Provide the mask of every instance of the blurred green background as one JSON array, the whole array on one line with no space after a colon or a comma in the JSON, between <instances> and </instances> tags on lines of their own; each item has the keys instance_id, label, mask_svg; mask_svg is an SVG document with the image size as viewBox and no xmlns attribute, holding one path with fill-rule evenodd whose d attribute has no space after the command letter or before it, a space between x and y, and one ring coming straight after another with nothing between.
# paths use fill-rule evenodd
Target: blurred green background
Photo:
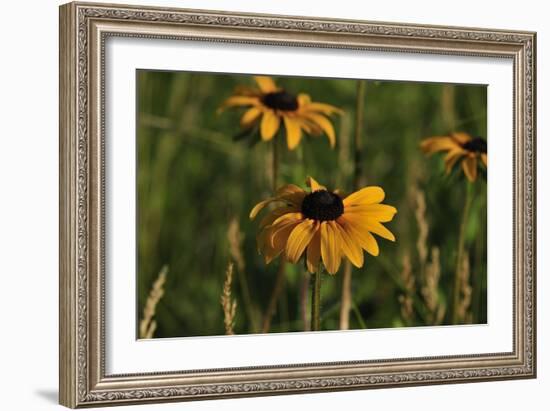
<instances>
[{"instance_id":1,"label":"blurred green background","mask_svg":"<svg viewBox=\"0 0 550 411\"><path fill-rule=\"evenodd\" d=\"M259 333L274 288L279 259L266 266L256 250L257 221L249 221L248 214L255 204L271 195L271 144L260 142L254 145L232 139L240 131L239 120L244 110L229 110L217 115L218 108L238 85L256 86L251 76L139 70L137 74L137 160L138 226L138 322L141 317L151 287L163 266L169 267L164 293L155 309L156 337L174 337L224 334L224 316L220 301L228 261L240 259L230 252L229 225L241 240L239 250L245 263L236 264L231 296L237 301L235 333ZM353 270L350 328L376 328L444 324L452 322L449 309L456 266L457 245L467 184L461 170L445 176L441 154L426 158L418 148L422 138L461 130L486 139L486 116L487 94L485 86L398 82L366 81L362 162L364 185L381 185L387 194L384 203L396 206L399 212L387 226L397 237L395 244L379 238L380 253L378 257L366 256L364 268ZM331 149L325 136L304 138L297 150L289 152L281 141L280 183L303 184L309 174L326 186L351 191L353 176L353 141L358 80L277 77L277 84L292 93L306 92L315 101L328 103L344 109L344 115L334 117L333 123L337 132L337 147ZM466 223L465 243L470 271L466 284L470 297L462 323L486 323L486 180L481 178L472 186L473 203ZM303 266L286 264L285 279L268 332L304 331L300 299L308 280ZM323 275L321 321L322 330L338 330L343 265L336 276ZM430 285L426 275L433 246L439 251L440 279L434 286L436 309L425 292Z\"/></svg>"}]
</instances>

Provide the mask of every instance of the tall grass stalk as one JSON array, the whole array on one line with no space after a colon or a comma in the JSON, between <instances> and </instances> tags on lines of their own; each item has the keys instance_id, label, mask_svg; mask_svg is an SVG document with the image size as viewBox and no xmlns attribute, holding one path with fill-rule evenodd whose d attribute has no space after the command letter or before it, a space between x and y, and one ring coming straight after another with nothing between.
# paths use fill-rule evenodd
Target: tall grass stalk
<instances>
[{"instance_id":1,"label":"tall grass stalk","mask_svg":"<svg viewBox=\"0 0 550 411\"><path fill-rule=\"evenodd\" d=\"M468 252L464 252L460 266L459 279L459 298L457 312L457 319L462 324L468 324L472 322L472 314L469 309L472 301L472 288L470 284L470 269L469 256Z\"/></svg>"},{"instance_id":2,"label":"tall grass stalk","mask_svg":"<svg viewBox=\"0 0 550 411\"><path fill-rule=\"evenodd\" d=\"M464 254L466 229L473 198L473 184L466 182L466 192L462 218L459 230L459 236L457 246L457 253L456 266L453 289L452 308L452 312L451 323L456 325L459 320L460 312L460 294L462 275L462 269Z\"/></svg>"},{"instance_id":3,"label":"tall grass stalk","mask_svg":"<svg viewBox=\"0 0 550 411\"><path fill-rule=\"evenodd\" d=\"M164 294L164 285L166 281L166 277L168 272L168 266L163 266L157 278L153 284L150 291L144 307L142 320L140 321L139 332L139 337L143 339L152 339L157 326L157 323L155 319L156 307Z\"/></svg>"},{"instance_id":4,"label":"tall grass stalk","mask_svg":"<svg viewBox=\"0 0 550 411\"><path fill-rule=\"evenodd\" d=\"M234 335L234 328L236 313L237 303L235 299L232 299L231 289L233 277L233 270L234 266L232 262L230 262L227 267L225 277L222 293L220 297L220 303L222 307L224 315L224 319L225 335Z\"/></svg>"},{"instance_id":5,"label":"tall grass stalk","mask_svg":"<svg viewBox=\"0 0 550 411\"><path fill-rule=\"evenodd\" d=\"M427 309L429 313L428 318L428 325L439 325L443 320L446 310L446 306L439 300L439 284L441 273L440 253L438 247L431 247L431 261L426 265L424 273L424 283L421 289L421 294Z\"/></svg>"},{"instance_id":6,"label":"tall grass stalk","mask_svg":"<svg viewBox=\"0 0 550 411\"><path fill-rule=\"evenodd\" d=\"M416 286L415 279L412 270L410 255L407 253L403 256L401 278L404 288L404 293L399 295L398 300L401 306L400 313L401 313L401 317L406 325L410 326L414 324L415 315L414 308L414 297L416 293Z\"/></svg>"},{"instance_id":7,"label":"tall grass stalk","mask_svg":"<svg viewBox=\"0 0 550 411\"><path fill-rule=\"evenodd\" d=\"M456 124L455 90L455 86L451 85L443 85L441 92L441 102L442 116L443 122L449 131L455 130Z\"/></svg>"},{"instance_id":8,"label":"tall grass stalk","mask_svg":"<svg viewBox=\"0 0 550 411\"><path fill-rule=\"evenodd\" d=\"M415 204L415 208L414 212L418 230L418 235L416 244L420 265L420 272L422 277L425 278L425 271L428 254L428 247L427 243L429 231L428 223L426 217L426 202L424 192L416 186L413 186L413 192Z\"/></svg>"}]
</instances>

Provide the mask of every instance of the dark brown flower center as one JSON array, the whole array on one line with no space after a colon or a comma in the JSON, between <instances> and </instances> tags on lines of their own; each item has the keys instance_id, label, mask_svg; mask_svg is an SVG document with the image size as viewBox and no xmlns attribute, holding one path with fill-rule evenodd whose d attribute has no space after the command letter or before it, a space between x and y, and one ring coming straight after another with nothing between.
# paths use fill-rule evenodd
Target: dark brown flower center
<instances>
[{"instance_id":1,"label":"dark brown flower center","mask_svg":"<svg viewBox=\"0 0 550 411\"><path fill-rule=\"evenodd\" d=\"M463 144L462 145L463 148L471 152L480 153L487 153L487 142L483 139L480 137L476 137L471 140Z\"/></svg>"},{"instance_id":2,"label":"dark brown flower center","mask_svg":"<svg viewBox=\"0 0 550 411\"><path fill-rule=\"evenodd\" d=\"M285 91L281 89L281 91L272 92L264 95L262 98L262 103L266 106L272 109L286 111L295 111L298 107L298 102L296 96Z\"/></svg>"},{"instance_id":3,"label":"dark brown flower center","mask_svg":"<svg viewBox=\"0 0 550 411\"><path fill-rule=\"evenodd\" d=\"M343 200L337 194L324 190L318 190L306 195L302 203L301 210L302 214L307 218L319 221L325 221L334 220L343 214L344 210Z\"/></svg>"}]
</instances>

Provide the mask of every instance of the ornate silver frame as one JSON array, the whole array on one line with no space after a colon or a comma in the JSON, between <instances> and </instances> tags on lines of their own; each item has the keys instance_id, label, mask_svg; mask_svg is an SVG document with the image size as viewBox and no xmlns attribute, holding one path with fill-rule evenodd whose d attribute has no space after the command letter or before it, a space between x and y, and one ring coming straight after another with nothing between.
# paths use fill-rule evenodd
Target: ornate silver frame
<instances>
[{"instance_id":1,"label":"ornate silver frame","mask_svg":"<svg viewBox=\"0 0 550 411\"><path fill-rule=\"evenodd\" d=\"M60 7L60 403L69 407L96 406L176 400L193 400L273 394L281 394L524 378L536 377L535 283L536 257L535 168L535 97L536 33L465 28L317 19L312 18L82 3L70 3ZM122 36L247 43L273 45L385 50L394 52L486 56L512 59L514 66L514 271L514 348L512 352L465 356L456 356L280 366L129 375L106 375L104 364L104 319L103 315L104 271L104 187L103 76L105 39L110 36Z\"/></svg>"}]
</instances>

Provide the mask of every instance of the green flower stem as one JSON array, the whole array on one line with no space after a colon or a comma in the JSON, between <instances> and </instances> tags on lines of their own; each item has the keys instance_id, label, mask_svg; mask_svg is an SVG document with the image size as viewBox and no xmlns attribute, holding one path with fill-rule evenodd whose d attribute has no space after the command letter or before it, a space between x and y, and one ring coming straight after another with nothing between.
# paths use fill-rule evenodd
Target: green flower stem
<instances>
[{"instance_id":1,"label":"green flower stem","mask_svg":"<svg viewBox=\"0 0 550 411\"><path fill-rule=\"evenodd\" d=\"M320 313L321 291L321 281L322 267L320 263L317 271L311 274L312 290L311 315L311 331L320 331Z\"/></svg>"},{"instance_id":2,"label":"green flower stem","mask_svg":"<svg viewBox=\"0 0 550 411\"><path fill-rule=\"evenodd\" d=\"M362 171L362 148L364 119L365 103L366 90L367 82L364 80L358 80L357 85L356 108L354 143L354 166L353 185L353 189L356 190L361 186Z\"/></svg>"},{"instance_id":3,"label":"green flower stem","mask_svg":"<svg viewBox=\"0 0 550 411\"><path fill-rule=\"evenodd\" d=\"M457 256L452 301L452 324L457 324L459 319L458 316L458 309L460 301L460 273L464 252L466 228L470 210L473 199L473 183L467 182L466 193L461 224L459 230L459 236L457 248Z\"/></svg>"},{"instance_id":4,"label":"green flower stem","mask_svg":"<svg viewBox=\"0 0 550 411\"><path fill-rule=\"evenodd\" d=\"M356 104L355 127L355 131L353 143L354 160L354 165L352 189L355 191L359 189L361 185L362 171L362 147L364 115L366 90L367 81L358 79L357 84ZM349 329L349 319L352 306L351 292L352 278L352 267L350 262L346 260L342 277L342 287L340 317L340 329Z\"/></svg>"},{"instance_id":5,"label":"green flower stem","mask_svg":"<svg viewBox=\"0 0 550 411\"><path fill-rule=\"evenodd\" d=\"M300 293L300 310L302 325L304 331L310 331L311 329L310 319L308 315L308 290L309 280L305 272L301 280Z\"/></svg>"}]
</instances>

